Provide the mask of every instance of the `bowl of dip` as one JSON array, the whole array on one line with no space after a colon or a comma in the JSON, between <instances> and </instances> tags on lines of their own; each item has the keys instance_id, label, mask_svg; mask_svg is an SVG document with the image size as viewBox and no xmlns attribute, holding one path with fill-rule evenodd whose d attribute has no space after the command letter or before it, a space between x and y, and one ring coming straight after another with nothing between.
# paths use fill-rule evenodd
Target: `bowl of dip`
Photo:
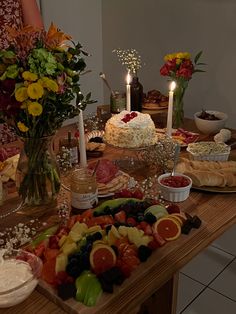
<instances>
[{"instance_id":1,"label":"bowl of dip","mask_svg":"<svg viewBox=\"0 0 236 314\"><path fill-rule=\"evenodd\" d=\"M185 175L179 173L175 173L172 177L170 173L166 173L161 175L158 177L158 182L162 196L165 200L173 202L181 202L185 200L189 197L190 190L192 185L192 181L191 178Z\"/></svg>"},{"instance_id":2,"label":"bowl of dip","mask_svg":"<svg viewBox=\"0 0 236 314\"><path fill-rule=\"evenodd\" d=\"M191 155L192 159L197 160L218 161L227 161L229 157L231 149L231 147L230 146L226 144L221 142L217 143L213 141L203 141L199 142L193 143L188 144L186 151Z\"/></svg>"},{"instance_id":3,"label":"bowl of dip","mask_svg":"<svg viewBox=\"0 0 236 314\"><path fill-rule=\"evenodd\" d=\"M0 308L7 308L18 304L25 300L34 290L38 283L38 279L40 276L42 268L42 261L35 255L26 251L20 249L18 250L7 250L1 249L0 252Z\"/></svg>"}]
</instances>

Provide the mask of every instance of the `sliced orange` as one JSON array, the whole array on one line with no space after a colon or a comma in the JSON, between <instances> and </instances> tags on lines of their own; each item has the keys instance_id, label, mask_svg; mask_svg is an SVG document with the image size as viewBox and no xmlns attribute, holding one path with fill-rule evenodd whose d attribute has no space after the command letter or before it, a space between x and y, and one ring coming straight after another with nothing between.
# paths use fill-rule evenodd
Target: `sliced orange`
<instances>
[{"instance_id":1,"label":"sliced orange","mask_svg":"<svg viewBox=\"0 0 236 314\"><path fill-rule=\"evenodd\" d=\"M181 232L181 228L179 222L173 219L168 217L166 217L159 219L153 226L154 232L157 232L161 237L167 241L175 240L176 239L180 236Z\"/></svg>"},{"instance_id":2,"label":"sliced orange","mask_svg":"<svg viewBox=\"0 0 236 314\"><path fill-rule=\"evenodd\" d=\"M168 218L173 219L177 222L179 223L180 227L183 225L183 222L181 218L177 216L176 216L173 214L172 214L168 216Z\"/></svg>"},{"instance_id":3,"label":"sliced orange","mask_svg":"<svg viewBox=\"0 0 236 314\"><path fill-rule=\"evenodd\" d=\"M116 256L114 251L110 246L103 244L96 244L93 248L90 254L90 264L95 273L98 274L103 272L115 266L116 262Z\"/></svg>"},{"instance_id":4,"label":"sliced orange","mask_svg":"<svg viewBox=\"0 0 236 314\"><path fill-rule=\"evenodd\" d=\"M182 223L184 223L187 219L184 213L174 213L172 214L171 215L171 216L175 216L182 220Z\"/></svg>"}]
</instances>

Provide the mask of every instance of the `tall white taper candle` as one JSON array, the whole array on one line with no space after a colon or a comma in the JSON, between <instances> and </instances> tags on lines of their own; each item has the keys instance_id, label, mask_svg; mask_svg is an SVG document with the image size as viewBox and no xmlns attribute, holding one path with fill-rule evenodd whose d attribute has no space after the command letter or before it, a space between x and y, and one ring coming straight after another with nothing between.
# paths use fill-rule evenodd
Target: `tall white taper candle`
<instances>
[{"instance_id":1,"label":"tall white taper candle","mask_svg":"<svg viewBox=\"0 0 236 314\"><path fill-rule=\"evenodd\" d=\"M84 168L84 167L88 166L87 165L86 149L85 142L84 127L83 116L83 112L84 111L80 110L79 119L79 141L80 159L80 167Z\"/></svg>"},{"instance_id":2,"label":"tall white taper candle","mask_svg":"<svg viewBox=\"0 0 236 314\"><path fill-rule=\"evenodd\" d=\"M130 87L131 88L130 84L131 80L130 72L128 71L127 77L126 80L126 84L127 82L126 87L126 109L127 111L131 111L131 91Z\"/></svg>"},{"instance_id":3,"label":"tall white taper candle","mask_svg":"<svg viewBox=\"0 0 236 314\"><path fill-rule=\"evenodd\" d=\"M167 121L167 126L166 131L167 135L171 137L172 133L172 123L173 107L173 100L174 90L176 86L176 84L173 80L170 85L169 98L168 110Z\"/></svg>"}]
</instances>

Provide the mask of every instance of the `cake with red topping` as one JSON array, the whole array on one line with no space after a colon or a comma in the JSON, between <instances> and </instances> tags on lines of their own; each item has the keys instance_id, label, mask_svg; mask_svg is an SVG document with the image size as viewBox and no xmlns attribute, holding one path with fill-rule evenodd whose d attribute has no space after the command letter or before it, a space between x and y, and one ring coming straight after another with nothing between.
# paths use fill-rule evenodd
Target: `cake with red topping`
<instances>
[{"instance_id":1,"label":"cake with red topping","mask_svg":"<svg viewBox=\"0 0 236 314\"><path fill-rule=\"evenodd\" d=\"M138 112L134 111L130 112L125 110L120 113L113 116L107 121L105 128L105 139L107 143L117 147L126 148L138 148L145 147L156 144L156 132L154 123L149 114L145 114Z\"/></svg>"}]
</instances>

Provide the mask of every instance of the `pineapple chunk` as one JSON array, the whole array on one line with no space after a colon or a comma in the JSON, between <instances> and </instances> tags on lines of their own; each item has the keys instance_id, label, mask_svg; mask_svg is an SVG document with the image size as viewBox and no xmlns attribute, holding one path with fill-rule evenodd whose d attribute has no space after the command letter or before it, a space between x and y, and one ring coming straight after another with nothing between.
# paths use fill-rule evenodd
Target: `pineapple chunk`
<instances>
[{"instance_id":1,"label":"pineapple chunk","mask_svg":"<svg viewBox=\"0 0 236 314\"><path fill-rule=\"evenodd\" d=\"M98 232L102 230L102 228L100 226L96 225L97 226L93 226L87 229L86 234Z\"/></svg>"},{"instance_id":2,"label":"pineapple chunk","mask_svg":"<svg viewBox=\"0 0 236 314\"><path fill-rule=\"evenodd\" d=\"M75 242L76 242L82 239L82 234L79 233L75 231L71 230L69 234L69 237Z\"/></svg>"},{"instance_id":3,"label":"pineapple chunk","mask_svg":"<svg viewBox=\"0 0 236 314\"><path fill-rule=\"evenodd\" d=\"M128 232L128 227L124 226L119 226L118 231L120 235L124 237L127 236Z\"/></svg>"},{"instance_id":4,"label":"pineapple chunk","mask_svg":"<svg viewBox=\"0 0 236 314\"><path fill-rule=\"evenodd\" d=\"M58 244L60 248L63 244L64 244L67 239L67 235L63 235L59 241Z\"/></svg>"},{"instance_id":5,"label":"pineapple chunk","mask_svg":"<svg viewBox=\"0 0 236 314\"><path fill-rule=\"evenodd\" d=\"M76 222L72 228L71 231L72 231L79 234L83 235L87 232L88 228L88 226L84 223Z\"/></svg>"},{"instance_id":6,"label":"pineapple chunk","mask_svg":"<svg viewBox=\"0 0 236 314\"><path fill-rule=\"evenodd\" d=\"M71 243L66 241L64 245L62 247L62 252L66 255L72 254L73 253L77 250L77 246L75 242L73 242Z\"/></svg>"},{"instance_id":7,"label":"pineapple chunk","mask_svg":"<svg viewBox=\"0 0 236 314\"><path fill-rule=\"evenodd\" d=\"M63 254L61 254L57 256L56 261L55 270L56 274L59 272L64 271L66 270L66 266L68 262L68 258L67 255Z\"/></svg>"}]
</instances>

